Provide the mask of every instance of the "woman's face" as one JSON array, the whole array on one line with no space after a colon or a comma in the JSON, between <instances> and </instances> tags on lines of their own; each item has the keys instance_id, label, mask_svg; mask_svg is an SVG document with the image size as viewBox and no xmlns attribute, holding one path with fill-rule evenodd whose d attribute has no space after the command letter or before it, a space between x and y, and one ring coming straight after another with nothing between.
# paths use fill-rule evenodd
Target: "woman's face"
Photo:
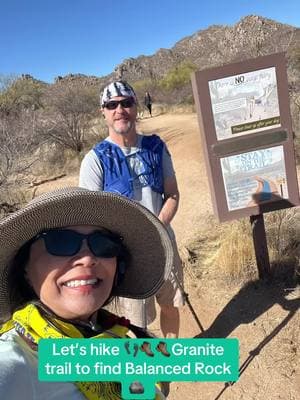
<instances>
[{"instance_id":1,"label":"woman's face","mask_svg":"<svg viewBox=\"0 0 300 400\"><path fill-rule=\"evenodd\" d=\"M26 275L29 282L42 302L61 318L71 319L88 320L96 310L102 306L109 296L111 292L116 271L116 267L117 261L116 257L110 258L103 258L97 257L90 251L85 239L82 243L82 246L79 252L73 256L54 256L48 253L45 247L44 240L41 238L32 244L30 252L29 260L26 266ZM73 226L67 228L84 234L88 234L100 229L94 226Z\"/></svg>"}]
</instances>

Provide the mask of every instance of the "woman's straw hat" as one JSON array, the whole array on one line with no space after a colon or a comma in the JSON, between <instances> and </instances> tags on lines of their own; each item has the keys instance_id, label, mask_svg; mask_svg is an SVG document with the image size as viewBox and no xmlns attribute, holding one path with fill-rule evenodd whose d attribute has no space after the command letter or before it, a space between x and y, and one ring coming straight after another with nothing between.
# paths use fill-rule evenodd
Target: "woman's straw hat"
<instances>
[{"instance_id":1,"label":"woman's straw hat","mask_svg":"<svg viewBox=\"0 0 300 400\"><path fill-rule=\"evenodd\" d=\"M9 299L8 274L11 262L20 247L40 232L52 228L79 225L93 225L102 227L123 237L123 243L129 255L126 265L126 271L123 280L120 285L114 288L113 294L117 296L140 299L153 295L161 286L169 274L173 263L173 253L172 244L166 229L156 216L139 204L124 197L110 193L98 191L91 191L80 188L64 188L37 197L24 208L8 216L0 221L0 319L5 318L14 307L14 299Z\"/></svg>"}]
</instances>

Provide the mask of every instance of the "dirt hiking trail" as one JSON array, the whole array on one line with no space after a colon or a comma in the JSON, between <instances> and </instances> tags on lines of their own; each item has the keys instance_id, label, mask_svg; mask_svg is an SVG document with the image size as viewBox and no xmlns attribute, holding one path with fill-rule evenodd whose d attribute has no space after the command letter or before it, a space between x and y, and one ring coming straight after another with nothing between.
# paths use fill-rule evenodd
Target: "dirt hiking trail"
<instances>
[{"instance_id":1,"label":"dirt hiking trail","mask_svg":"<svg viewBox=\"0 0 300 400\"><path fill-rule=\"evenodd\" d=\"M242 286L226 285L212 278L209 271L204 271L200 279L188 265L185 269L185 288L189 295L189 299L206 331L205 337L229 337L238 338L240 342L240 369L241 373L239 381L232 385L226 385L221 382L214 383L202 382L172 382L168 400L300 400L300 360L299 353L300 339L299 331L300 315L299 311L300 297L298 292L289 293L279 286L253 282ZM185 249L198 232L211 229L212 208L203 156L196 114L165 114L140 120L137 128L144 133L157 133L165 140L172 155L180 192L180 206L172 225L175 231L179 248ZM181 311L180 337L190 338L201 333L188 307L186 305ZM64 186L78 185L78 171L72 175L52 183L40 186L36 194ZM153 329L157 329L158 323L154 322ZM201 259L198 266L201 270Z\"/></svg>"}]
</instances>

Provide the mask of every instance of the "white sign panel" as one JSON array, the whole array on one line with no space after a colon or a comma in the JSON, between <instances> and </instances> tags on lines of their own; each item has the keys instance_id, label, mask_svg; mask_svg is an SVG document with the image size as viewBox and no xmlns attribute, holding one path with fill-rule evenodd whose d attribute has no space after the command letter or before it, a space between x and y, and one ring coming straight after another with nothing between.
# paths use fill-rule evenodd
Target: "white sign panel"
<instances>
[{"instance_id":1,"label":"white sign panel","mask_svg":"<svg viewBox=\"0 0 300 400\"><path fill-rule=\"evenodd\" d=\"M276 201L288 198L288 191L283 146L270 147L271 148L252 151L237 155L221 158L221 166L223 177L228 209L230 211L247 207L255 206L264 202Z\"/></svg>"},{"instance_id":2,"label":"white sign panel","mask_svg":"<svg viewBox=\"0 0 300 400\"><path fill-rule=\"evenodd\" d=\"M216 134L218 140L226 139L272 128L280 127L280 117L277 86L276 73L275 67L272 67L220 79L209 81L209 88Z\"/></svg>"}]
</instances>

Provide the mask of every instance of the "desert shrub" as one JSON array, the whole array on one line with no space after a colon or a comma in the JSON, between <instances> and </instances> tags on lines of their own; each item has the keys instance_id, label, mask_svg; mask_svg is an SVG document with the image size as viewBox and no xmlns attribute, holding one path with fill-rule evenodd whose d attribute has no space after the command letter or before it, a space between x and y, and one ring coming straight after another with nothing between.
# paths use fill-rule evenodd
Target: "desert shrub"
<instances>
[{"instance_id":1,"label":"desert shrub","mask_svg":"<svg viewBox=\"0 0 300 400\"><path fill-rule=\"evenodd\" d=\"M0 186L6 185L7 183L13 179L17 184L22 181L24 177L31 169L34 165L36 159L32 156L34 152L39 145L39 139L36 130L36 126L35 111L31 110L19 110L19 112L15 114L10 113L0 113Z\"/></svg>"},{"instance_id":2,"label":"desert shrub","mask_svg":"<svg viewBox=\"0 0 300 400\"><path fill-rule=\"evenodd\" d=\"M18 210L28 202L32 199L32 192L29 190L20 189L20 187L16 185L5 186L5 190L0 186L0 219Z\"/></svg>"},{"instance_id":3,"label":"desert shrub","mask_svg":"<svg viewBox=\"0 0 300 400\"><path fill-rule=\"evenodd\" d=\"M143 79L145 80L141 80L133 82L132 85L133 86L139 100L142 104L142 101L144 97L146 91L149 91L151 95L152 94L155 93L157 86L157 82L151 79Z\"/></svg>"},{"instance_id":4,"label":"desert shrub","mask_svg":"<svg viewBox=\"0 0 300 400\"><path fill-rule=\"evenodd\" d=\"M99 116L93 119L90 129L86 132L83 149L83 154L84 154L92 148L95 144L104 139L108 136L108 129L105 120L102 115L99 115Z\"/></svg>"},{"instance_id":5,"label":"desert shrub","mask_svg":"<svg viewBox=\"0 0 300 400\"><path fill-rule=\"evenodd\" d=\"M15 76L0 76L0 112L11 113L17 114L20 110L29 109L35 110L42 107L42 97L44 93L45 88L47 85L31 78L27 79L23 79Z\"/></svg>"},{"instance_id":6,"label":"desert shrub","mask_svg":"<svg viewBox=\"0 0 300 400\"><path fill-rule=\"evenodd\" d=\"M288 57L290 67L295 69L298 71L300 71L300 47L296 46L293 47L288 50L288 54L289 58Z\"/></svg>"},{"instance_id":7,"label":"desert shrub","mask_svg":"<svg viewBox=\"0 0 300 400\"><path fill-rule=\"evenodd\" d=\"M166 112L172 114L184 114L195 113L195 109L194 104L175 104L173 105L169 105L167 108Z\"/></svg>"},{"instance_id":8,"label":"desert shrub","mask_svg":"<svg viewBox=\"0 0 300 400\"><path fill-rule=\"evenodd\" d=\"M282 280L291 281L296 277L298 269L300 257L300 214L299 209L291 208L292 209L280 210L267 214L265 220L269 252L272 268L272 274L274 278L278 278Z\"/></svg>"},{"instance_id":9,"label":"desert shrub","mask_svg":"<svg viewBox=\"0 0 300 400\"><path fill-rule=\"evenodd\" d=\"M46 177L52 177L66 172L66 167L67 159L75 157L75 153L65 148L57 143L53 143L45 142L37 149L34 155L38 160L35 164L35 168L33 169L32 174L31 181L41 180Z\"/></svg>"},{"instance_id":10,"label":"desert shrub","mask_svg":"<svg viewBox=\"0 0 300 400\"><path fill-rule=\"evenodd\" d=\"M210 221L210 229L205 232L201 232L195 240L188 245L189 250L191 254L196 254L193 263L193 268L198 269L200 276L204 271L208 271L216 278L228 283L252 280L257 279L258 273L253 243L251 225L249 219L245 218L241 220L220 224L215 221ZM265 225L271 269L272 278L291 283L295 282L299 277L300 241L300 210L296 208L280 210L271 213L265 214Z\"/></svg>"},{"instance_id":11,"label":"desert shrub","mask_svg":"<svg viewBox=\"0 0 300 400\"><path fill-rule=\"evenodd\" d=\"M159 85L161 88L167 90L167 91L182 87L183 86L190 82L190 76L192 72L193 72L198 68L192 62L186 61L182 63L181 63L174 68L171 69L161 81L160 79Z\"/></svg>"},{"instance_id":12,"label":"desert shrub","mask_svg":"<svg viewBox=\"0 0 300 400\"><path fill-rule=\"evenodd\" d=\"M40 136L46 139L50 142L54 142L75 152L79 153L83 150L86 132L92 128L92 122L95 117L99 107L98 102L98 97L96 88L83 85L79 83L67 86L58 83L49 88L46 93L44 98L45 108L39 119L39 126Z\"/></svg>"},{"instance_id":13,"label":"desert shrub","mask_svg":"<svg viewBox=\"0 0 300 400\"><path fill-rule=\"evenodd\" d=\"M153 106L153 114L157 115L170 114L186 114L195 113L195 108L194 104L173 104L159 103L155 103Z\"/></svg>"},{"instance_id":14,"label":"desert shrub","mask_svg":"<svg viewBox=\"0 0 300 400\"><path fill-rule=\"evenodd\" d=\"M138 98L138 105L140 112L144 107L144 100L145 92L149 91L154 104L189 104L193 105L194 101L191 84L191 73L197 69L195 65L188 61L186 61L171 69L163 79L150 79L139 80L132 83Z\"/></svg>"},{"instance_id":15,"label":"desert shrub","mask_svg":"<svg viewBox=\"0 0 300 400\"><path fill-rule=\"evenodd\" d=\"M218 240L219 244L218 248L212 260L218 270L220 270L221 275L229 280L246 280L256 278L257 272L250 224L247 220L243 219L241 220L222 225L220 231L220 235Z\"/></svg>"},{"instance_id":16,"label":"desert shrub","mask_svg":"<svg viewBox=\"0 0 300 400\"><path fill-rule=\"evenodd\" d=\"M40 83L30 78L22 79L15 77L8 77L1 76L0 79L0 178L0 185L2 188L14 179L16 184L20 183L36 161L32 156L39 144L40 139L37 133L36 124L36 110L41 107L41 99L44 86Z\"/></svg>"}]
</instances>

